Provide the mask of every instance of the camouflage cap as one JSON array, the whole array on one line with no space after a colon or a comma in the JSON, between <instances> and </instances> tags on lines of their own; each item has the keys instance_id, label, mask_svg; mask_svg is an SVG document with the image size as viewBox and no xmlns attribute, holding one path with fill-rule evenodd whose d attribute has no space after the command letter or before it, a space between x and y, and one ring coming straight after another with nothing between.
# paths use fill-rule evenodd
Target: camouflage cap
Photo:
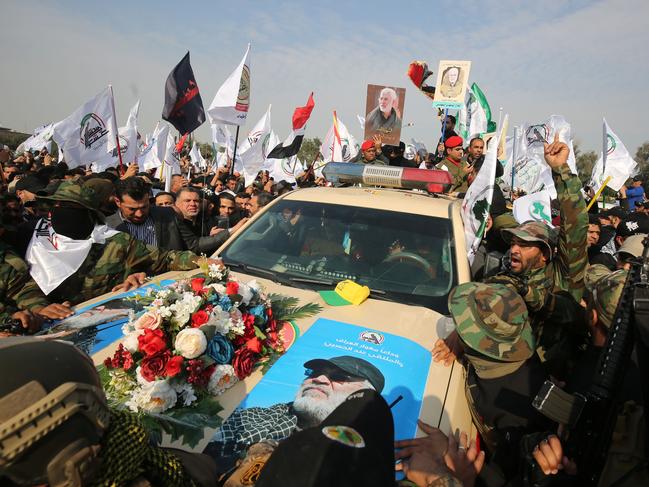
<instances>
[{"instance_id":1,"label":"camouflage cap","mask_svg":"<svg viewBox=\"0 0 649 487\"><path fill-rule=\"evenodd\" d=\"M54 194L50 196L41 196L37 197L38 200L53 201L60 201L74 203L78 204L92 211L102 223L105 221L105 217L98 209L97 195L91 187L80 185L74 182L62 182L59 186Z\"/></svg>"},{"instance_id":2,"label":"camouflage cap","mask_svg":"<svg viewBox=\"0 0 649 487\"><path fill-rule=\"evenodd\" d=\"M598 321L605 325L606 327L610 327L613 320L613 316L620 298L628 273L628 271L624 270L610 271L605 266L599 265L593 265L586 271L585 284L590 293L589 306L596 310L598 317Z\"/></svg>"},{"instance_id":3,"label":"camouflage cap","mask_svg":"<svg viewBox=\"0 0 649 487\"><path fill-rule=\"evenodd\" d=\"M456 286L449 295L449 308L454 320L458 334L467 346L491 358L507 362L524 361L534 354L535 343L528 317L527 307L522 297L507 286L499 284L490 284L471 282Z\"/></svg>"},{"instance_id":4,"label":"camouflage cap","mask_svg":"<svg viewBox=\"0 0 649 487\"><path fill-rule=\"evenodd\" d=\"M509 245L514 237L527 242L535 242L547 246L551 257L554 253L554 249L557 243L558 238L558 234L556 230L543 222L532 220L523 223L513 228L506 228L501 231L502 237Z\"/></svg>"}]
</instances>

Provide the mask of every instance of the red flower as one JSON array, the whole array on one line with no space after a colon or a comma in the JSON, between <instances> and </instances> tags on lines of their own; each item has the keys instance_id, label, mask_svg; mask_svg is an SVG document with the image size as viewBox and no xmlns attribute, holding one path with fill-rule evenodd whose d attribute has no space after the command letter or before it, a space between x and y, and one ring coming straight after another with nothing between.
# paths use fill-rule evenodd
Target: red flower
<instances>
[{"instance_id":1,"label":"red flower","mask_svg":"<svg viewBox=\"0 0 649 487\"><path fill-rule=\"evenodd\" d=\"M205 387L208 382L212 372L210 372L214 370L214 366L210 366L205 368L202 360L198 359L193 359L188 361L188 365L184 368L188 372L187 382L197 387Z\"/></svg>"},{"instance_id":2,"label":"red flower","mask_svg":"<svg viewBox=\"0 0 649 487\"><path fill-rule=\"evenodd\" d=\"M272 348L275 349L276 347L279 343L279 335L276 331L272 331L268 333L267 340L268 345Z\"/></svg>"},{"instance_id":3,"label":"red flower","mask_svg":"<svg viewBox=\"0 0 649 487\"><path fill-rule=\"evenodd\" d=\"M182 369L183 357L179 355L175 355L168 360L165 367L165 375L168 377L173 377L180 373Z\"/></svg>"},{"instance_id":4,"label":"red flower","mask_svg":"<svg viewBox=\"0 0 649 487\"><path fill-rule=\"evenodd\" d=\"M120 343L112 358L110 356L104 360L104 365L108 368L121 368L125 370L129 370L134 365L134 361L132 356L130 352L124 348L124 345Z\"/></svg>"},{"instance_id":5,"label":"red flower","mask_svg":"<svg viewBox=\"0 0 649 487\"><path fill-rule=\"evenodd\" d=\"M167 350L167 351L150 356L143 359L140 366L141 376L149 382L156 380L157 377L161 377L165 375L166 367L170 357L171 357L171 352Z\"/></svg>"},{"instance_id":6,"label":"red flower","mask_svg":"<svg viewBox=\"0 0 649 487\"><path fill-rule=\"evenodd\" d=\"M191 280L191 286L192 290L196 293L200 293L203 291L204 287L205 278L195 278Z\"/></svg>"},{"instance_id":7,"label":"red flower","mask_svg":"<svg viewBox=\"0 0 649 487\"><path fill-rule=\"evenodd\" d=\"M262 343L258 337L254 337L245 343L245 347L252 351L256 353L260 353L262 348Z\"/></svg>"},{"instance_id":8,"label":"red flower","mask_svg":"<svg viewBox=\"0 0 649 487\"><path fill-rule=\"evenodd\" d=\"M226 293L227 295L231 295L238 294L239 289L239 285L237 282L231 281L227 283L226 288Z\"/></svg>"},{"instance_id":9,"label":"red flower","mask_svg":"<svg viewBox=\"0 0 649 487\"><path fill-rule=\"evenodd\" d=\"M145 329L143 334L138 336L138 348L147 357L157 354L167 349L164 332L159 329Z\"/></svg>"},{"instance_id":10,"label":"red flower","mask_svg":"<svg viewBox=\"0 0 649 487\"><path fill-rule=\"evenodd\" d=\"M191 320L191 326L197 328L205 324L209 319L209 314L204 310L199 310L192 315Z\"/></svg>"},{"instance_id":11,"label":"red flower","mask_svg":"<svg viewBox=\"0 0 649 487\"><path fill-rule=\"evenodd\" d=\"M278 327L278 324L276 320L274 319L269 319L269 320L266 325L267 330L272 331L277 331Z\"/></svg>"},{"instance_id":12,"label":"red flower","mask_svg":"<svg viewBox=\"0 0 649 487\"><path fill-rule=\"evenodd\" d=\"M255 318L255 316L249 313L246 313L242 315L242 319L247 329L248 328L254 326Z\"/></svg>"},{"instance_id":13,"label":"red flower","mask_svg":"<svg viewBox=\"0 0 649 487\"><path fill-rule=\"evenodd\" d=\"M238 378L241 380L250 375L258 359L257 354L251 350L245 347L236 350L233 360L232 365Z\"/></svg>"}]
</instances>

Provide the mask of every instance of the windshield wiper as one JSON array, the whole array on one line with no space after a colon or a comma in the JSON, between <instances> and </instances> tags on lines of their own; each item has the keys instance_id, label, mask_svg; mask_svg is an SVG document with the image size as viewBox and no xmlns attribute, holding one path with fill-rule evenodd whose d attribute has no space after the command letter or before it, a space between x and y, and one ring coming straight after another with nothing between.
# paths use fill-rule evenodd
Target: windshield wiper
<instances>
[{"instance_id":1,"label":"windshield wiper","mask_svg":"<svg viewBox=\"0 0 649 487\"><path fill-rule=\"evenodd\" d=\"M286 279L291 282L295 282L311 284L317 284L329 286L334 286L334 281L330 279L314 277L306 277L291 276Z\"/></svg>"},{"instance_id":2,"label":"windshield wiper","mask_svg":"<svg viewBox=\"0 0 649 487\"><path fill-rule=\"evenodd\" d=\"M260 277L264 277L269 279L275 282L279 282L278 275L274 272L266 269L248 265L243 263L235 262L223 262L227 267L236 269L240 269L245 272L249 272Z\"/></svg>"}]
</instances>

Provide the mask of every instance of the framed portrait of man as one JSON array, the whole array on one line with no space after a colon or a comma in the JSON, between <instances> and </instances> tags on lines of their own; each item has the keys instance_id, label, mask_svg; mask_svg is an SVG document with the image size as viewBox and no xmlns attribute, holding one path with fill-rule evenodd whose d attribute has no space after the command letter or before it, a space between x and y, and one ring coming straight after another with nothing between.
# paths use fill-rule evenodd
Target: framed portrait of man
<instances>
[{"instance_id":1,"label":"framed portrait of man","mask_svg":"<svg viewBox=\"0 0 649 487\"><path fill-rule=\"evenodd\" d=\"M376 134L381 137L383 144L395 145L399 145L405 101L405 88L400 88L382 85L377 85L369 84L367 88L367 95L365 116L364 137L365 140L372 139Z\"/></svg>"},{"instance_id":2,"label":"framed portrait of man","mask_svg":"<svg viewBox=\"0 0 649 487\"><path fill-rule=\"evenodd\" d=\"M471 61L442 60L439 64L433 106L444 109L460 109L464 103L470 73Z\"/></svg>"}]
</instances>

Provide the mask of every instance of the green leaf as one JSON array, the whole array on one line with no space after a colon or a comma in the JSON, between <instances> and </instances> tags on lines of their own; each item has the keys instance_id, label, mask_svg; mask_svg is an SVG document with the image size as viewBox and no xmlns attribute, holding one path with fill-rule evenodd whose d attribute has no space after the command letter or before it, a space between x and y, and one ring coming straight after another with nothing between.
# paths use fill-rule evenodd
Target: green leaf
<instances>
[{"instance_id":1,"label":"green leaf","mask_svg":"<svg viewBox=\"0 0 649 487\"><path fill-rule=\"evenodd\" d=\"M261 340L265 340L266 339L266 335L256 326L252 327L254 328L255 336Z\"/></svg>"},{"instance_id":2,"label":"green leaf","mask_svg":"<svg viewBox=\"0 0 649 487\"><path fill-rule=\"evenodd\" d=\"M315 303L309 303L302 306L289 308L282 313L274 313L274 317L279 321L287 321L296 320L309 317L317 314L321 312L322 308L319 304Z\"/></svg>"}]
</instances>

